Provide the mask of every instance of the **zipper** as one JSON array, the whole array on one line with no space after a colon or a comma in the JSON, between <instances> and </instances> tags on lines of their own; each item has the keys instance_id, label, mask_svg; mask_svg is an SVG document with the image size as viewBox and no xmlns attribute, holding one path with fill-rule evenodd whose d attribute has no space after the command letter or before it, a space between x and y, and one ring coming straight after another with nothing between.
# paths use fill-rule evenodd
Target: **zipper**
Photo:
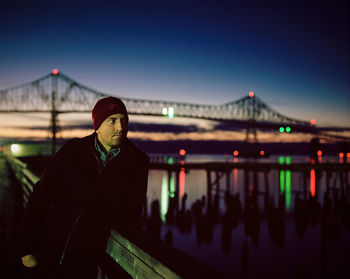
<instances>
[{"instance_id":1,"label":"zipper","mask_svg":"<svg viewBox=\"0 0 350 279\"><path fill-rule=\"evenodd\" d=\"M73 224L69 234L65 243L63 253L62 251L61 257L59 262L60 266L63 262L64 257L67 249L69 245L70 240L73 232L83 212L83 208L79 213L79 214L75 220L74 224Z\"/></svg>"}]
</instances>

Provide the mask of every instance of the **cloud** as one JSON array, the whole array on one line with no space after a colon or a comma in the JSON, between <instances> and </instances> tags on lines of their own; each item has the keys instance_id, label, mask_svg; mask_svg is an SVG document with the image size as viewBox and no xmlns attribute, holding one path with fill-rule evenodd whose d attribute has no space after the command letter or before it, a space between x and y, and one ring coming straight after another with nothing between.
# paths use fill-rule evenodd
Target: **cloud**
<instances>
[{"instance_id":1,"label":"cloud","mask_svg":"<svg viewBox=\"0 0 350 279\"><path fill-rule=\"evenodd\" d=\"M155 132L172 133L177 134L182 133L203 132L207 130L196 125L188 125L166 124L156 124L158 123L152 124L135 122L131 122L129 125L129 131L142 132ZM65 131L78 129L83 131L84 129L88 130L92 129L92 122L81 121L83 122L77 122L73 124L66 124L61 126L60 128ZM37 130L44 131L42 130L49 131L49 126L17 126L12 129L29 130Z\"/></svg>"},{"instance_id":2,"label":"cloud","mask_svg":"<svg viewBox=\"0 0 350 279\"><path fill-rule=\"evenodd\" d=\"M156 124L136 123L130 123L129 126L129 131L142 132L157 132L172 133L176 134L185 133L202 132L206 130L195 125L189 125L183 126L185 125L167 124Z\"/></svg>"}]
</instances>

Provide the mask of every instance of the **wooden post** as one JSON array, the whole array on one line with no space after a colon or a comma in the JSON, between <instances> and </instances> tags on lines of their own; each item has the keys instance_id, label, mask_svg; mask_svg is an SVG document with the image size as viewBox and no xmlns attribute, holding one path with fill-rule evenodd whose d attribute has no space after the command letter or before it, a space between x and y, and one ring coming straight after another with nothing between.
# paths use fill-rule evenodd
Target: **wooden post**
<instances>
[{"instance_id":1,"label":"wooden post","mask_svg":"<svg viewBox=\"0 0 350 279\"><path fill-rule=\"evenodd\" d=\"M211 194L212 189L211 176L211 172L208 168L207 170L207 208L210 208L211 206L212 199Z\"/></svg>"}]
</instances>

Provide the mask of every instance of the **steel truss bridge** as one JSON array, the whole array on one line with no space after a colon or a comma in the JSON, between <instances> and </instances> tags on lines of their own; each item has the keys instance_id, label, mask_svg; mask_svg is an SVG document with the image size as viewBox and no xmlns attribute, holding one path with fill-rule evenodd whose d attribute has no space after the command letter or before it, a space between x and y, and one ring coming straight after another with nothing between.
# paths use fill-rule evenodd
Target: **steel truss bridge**
<instances>
[{"instance_id":1,"label":"steel truss bridge","mask_svg":"<svg viewBox=\"0 0 350 279\"><path fill-rule=\"evenodd\" d=\"M314 125L309 122L285 116L271 108L255 95L251 93L248 95L238 100L218 105L205 105L188 103L164 101L139 99L133 99L120 97L125 103L129 114L152 116L164 116L164 109L172 108L175 117L184 117L226 122L243 125L247 128L246 137L246 142L257 142L256 128L278 129L281 126L290 126L293 131L311 134L316 134L319 136L336 138L349 141L349 139L341 136L323 133ZM56 143L57 121L57 115L62 113L91 112L94 105L99 99L110 95L97 91L81 84L57 70L53 70L50 74L44 76L34 81L7 89L0 90L0 112L13 113L46 112L51 114L51 127L53 138L54 147Z\"/></svg>"}]
</instances>

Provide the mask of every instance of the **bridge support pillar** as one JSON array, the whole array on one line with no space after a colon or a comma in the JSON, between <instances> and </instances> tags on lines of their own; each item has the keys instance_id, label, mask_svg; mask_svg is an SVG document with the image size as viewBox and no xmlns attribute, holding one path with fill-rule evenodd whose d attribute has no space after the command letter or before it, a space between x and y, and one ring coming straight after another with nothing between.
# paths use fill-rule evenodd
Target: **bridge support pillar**
<instances>
[{"instance_id":1,"label":"bridge support pillar","mask_svg":"<svg viewBox=\"0 0 350 279\"><path fill-rule=\"evenodd\" d=\"M54 155L56 151L56 141L57 123L57 119L56 102L57 82L57 77L56 75L52 75L52 85L51 104L51 122L52 142L52 155Z\"/></svg>"}]
</instances>

